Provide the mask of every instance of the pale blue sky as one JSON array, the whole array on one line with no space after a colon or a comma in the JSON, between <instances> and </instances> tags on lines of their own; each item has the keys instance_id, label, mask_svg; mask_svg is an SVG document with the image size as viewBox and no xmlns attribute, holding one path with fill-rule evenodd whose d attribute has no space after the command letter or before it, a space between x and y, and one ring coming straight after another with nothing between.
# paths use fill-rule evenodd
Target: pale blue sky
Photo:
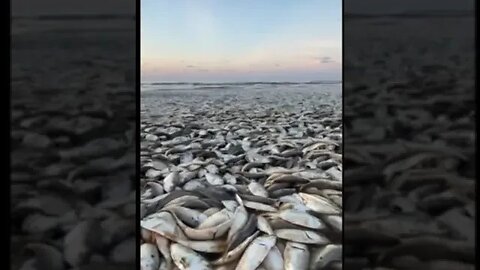
<instances>
[{"instance_id":1,"label":"pale blue sky","mask_svg":"<svg viewBox=\"0 0 480 270\"><path fill-rule=\"evenodd\" d=\"M296 80L341 79L342 11L341 0L245 0L239 1L227 0L141 0L141 33L142 79L146 81L238 81L261 80Z\"/></svg>"}]
</instances>

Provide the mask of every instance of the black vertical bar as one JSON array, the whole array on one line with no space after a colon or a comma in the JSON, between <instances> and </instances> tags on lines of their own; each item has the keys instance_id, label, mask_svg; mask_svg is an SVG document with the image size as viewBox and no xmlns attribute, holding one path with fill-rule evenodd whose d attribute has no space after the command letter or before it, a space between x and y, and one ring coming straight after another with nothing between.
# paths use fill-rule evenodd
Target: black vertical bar
<instances>
[{"instance_id":1,"label":"black vertical bar","mask_svg":"<svg viewBox=\"0 0 480 270\"><path fill-rule=\"evenodd\" d=\"M7 130L9 139L11 132L11 97L12 95L11 90L12 62L12 50L11 25L11 3L9 0L5 9L7 11L7 15L4 17L6 22L5 27L8 27L8 67L5 69L8 70L6 80L8 83L7 97L8 101L8 106L5 106L6 114L9 124ZM11 196L10 198L11 190L10 181L3 181L5 188L6 194L3 195L6 201L5 204L7 208L6 212L8 217L12 216L11 215ZM7 261L8 268L10 265L12 256L10 255L12 250L11 241L11 234L12 230L9 217L7 224L8 228L6 230L7 235L5 240L8 243L7 252L9 255ZM10 141L8 141L6 148L8 155L8 159L7 168L5 168L5 179L10 179L11 157L10 158L11 146Z\"/></svg>"},{"instance_id":2,"label":"black vertical bar","mask_svg":"<svg viewBox=\"0 0 480 270\"><path fill-rule=\"evenodd\" d=\"M474 269L476 265L476 92L476 2L471 0L459 1L450 0L434 1L385 1L375 0L363 1L345 0L344 19L344 170L344 269L375 269L382 266L391 269Z\"/></svg>"},{"instance_id":3,"label":"black vertical bar","mask_svg":"<svg viewBox=\"0 0 480 270\"><path fill-rule=\"evenodd\" d=\"M8 190L9 194L9 236L11 269L106 269L131 269L137 266L137 237L136 188L136 150L138 78L136 42L135 7L133 0L103 1L87 0L83 1L21 0L12 0L9 19L10 43L10 104L9 108L10 130L9 153L10 157Z\"/></svg>"},{"instance_id":4,"label":"black vertical bar","mask_svg":"<svg viewBox=\"0 0 480 270\"><path fill-rule=\"evenodd\" d=\"M136 76L135 80L136 94L136 128L135 132L136 140L136 177L135 181L136 191L136 237L137 235L136 244L136 268L140 268L140 255L141 235L141 229L140 225L141 215L141 198L140 176L141 166L140 161L141 129L141 62L141 0L136 0L136 11L135 15L136 23L136 51Z\"/></svg>"}]
</instances>

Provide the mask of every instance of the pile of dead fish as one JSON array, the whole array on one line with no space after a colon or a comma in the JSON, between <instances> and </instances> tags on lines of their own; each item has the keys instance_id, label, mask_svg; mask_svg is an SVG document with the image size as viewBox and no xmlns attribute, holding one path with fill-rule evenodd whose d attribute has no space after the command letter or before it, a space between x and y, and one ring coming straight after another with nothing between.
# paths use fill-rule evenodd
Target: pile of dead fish
<instances>
[{"instance_id":1,"label":"pile of dead fish","mask_svg":"<svg viewBox=\"0 0 480 270\"><path fill-rule=\"evenodd\" d=\"M142 219L141 266L143 270L176 269L342 269L342 200L341 111L326 99L318 99L309 112L307 105L286 113L277 104L260 104L261 109L253 109L248 106L252 102L238 101L238 107L232 110L229 99L241 100L243 96L228 96L221 99L215 94L202 93L208 105L199 108L193 99L191 105L182 99L186 106L180 106L172 95L161 109L173 115L155 115L148 111L149 99L142 100L145 104L141 130L142 141L141 152L142 175L141 214ZM212 114L202 119L199 115ZM254 94L247 98L256 98Z\"/></svg>"},{"instance_id":2,"label":"pile of dead fish","mask_svg":"<svg viewBox=\"0 0 480 270\"><path fill-rule=\"evenodd\" d=\"M344 126L345 130L344 183L344 221L345 269L475 269L475 113L473 108L475 103L474 67L473 42L473 36L468 37L467 31L460 33L457 25L453 27L440 19L392 20L389 24L372 26L377 22L373 19L361 23L372 23L371 32L362 31L358 36L358 43L351 40L345 44L355 44L349 49L351 61L345 64L345 76L356 81L366 80L365 84L345 85L345 109ZM392 36L384 37L387 32L410 33L412 28L429 30L428 38L414 36L403 39ZM447 24L438 32L431 32L430 26L435 23ZM386 70L381 49L386 54L391 52ZM371 40L376 40L381 46L372 50ZM432 35L438 35L439 44L432 42ZM453 34L455 43L443 42L450 39ZM346 36L353 37L356 33L352 32ZM360 21L350 21L352 26ZM451 23L458 23L457 18Z\"/></svg>"}]
</instances>

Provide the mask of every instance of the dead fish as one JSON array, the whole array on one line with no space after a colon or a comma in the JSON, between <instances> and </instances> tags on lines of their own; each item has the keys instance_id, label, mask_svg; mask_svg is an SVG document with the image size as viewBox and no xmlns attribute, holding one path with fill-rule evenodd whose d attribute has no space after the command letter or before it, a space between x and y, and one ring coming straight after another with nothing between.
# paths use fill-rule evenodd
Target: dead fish
<instances>
[{"instance_id":1,"label":"dead fish","mask_svg":"<svg viewBox=\"0 0 480 270\"><path fill-rule=\"evenodd\" d=\"M238 206L240 207L237 207L234 213L232 224L229 231L227 235L227 242L230 242L233 236L237 234L243 226L247 223L248 219L249 218L248 213L244 207L242 206Z\"/></svg>"},{"instance_id":2,"label":"dead fish","mask_svg":"<svg viewBox=\"0 0 480 270\"><path fill-rule=\"evenodd\" d=\"M199 200L200 199L196 196L190 195L186 195L182 196L175 198L172 199L163 206L163 208L168 207L181 206L185 204L190 204L189 202L193 201L194 202L198 202Z\"/></svg>"},{"instance_id":3,"label":"dead fish","mask_svg":"<svg viewBox=\"0 0 480 270\"><path fill-rule=\"evenodd\" d=\"M305 184L309 182L309 180L305 178L293 175L279 175L281 176L274 177L271 179L267 179L266 184L265 184L267 187L275 183L284 183L297 184L301 184L299 185Z\"/></svg>"},{"instance_id":4,"label":"dead fish","mask_svg":"<svg viewBox=\"0 0 480 270\"><path fill-rule=\"evenodd\" d=\"M338 164L337 161L336 161L332 159L327 159L329 160L325 160L318 162L318 168L320 168L324 170L330 169L329 168L337 165Z\"/></svg>"},{"instance_id":5,"label":"dead fish","mask_svg":"<svg viewBox=\"0 0 480 270\"><path fill-rule=\"evenodd\" d=\"M303 156L304 153L300 150L296 149L289 149L284 151L279 154L280 156L290 158L296 156Z\"/></svg>"},{"instance_id":6,"label":"dead fish","mask_svg":"<svg viewBox=\"0 0 480 270\"><path fill-rule=\"evenodd\" d=\"M272 235L266 235L264 236L259 236L252 241L243 254L235 269L240 270L254 270L258 268L268 254L271 248L275 245L276 241L276 237Z\"/></svg>"},{"instance_id":7,"label":"dead fish","mask_svg":"<svg viewBox=\"0 0 480 270\"><path fill-rule=\"evenodd\" d=\"M325 177L325 173L320 171L321 170L301 170L303 171L299 171L292 174L292 176L294 176L305 179L320 179ZM310 181L306 182L302 183L303 184L307 183Z\"/></svg>"},{"instance_id":8,"label":"dead fish","mask_svg":"<svg viewBox=\"0 0 480 270\"><path fill-rule=\"evenodd\" d=\"M272 192L269 192L270 197L273 198L277 198L293 194L297 192L297 190L293 188L285 188L283 189L279 189Z\"/></svg>"},{"instance_id":9,"label":"dead fish","mask_svg":"<svg viewBox=\"0 0 480 270\"><path fill-rule=\"evenodd\" d=\"M248 188L251 193L256 196L264 197L268 197L268 193L263 186L258 183L254 181L253 181L248 184Z\"/></svg>"},{"instance_id":10,"label":"dead fish","mask_svg":"<svg viewBox=\"0 0 480 270\"><path fill-rule=\"evenodd\" d=\"M166 266L168 269L171 268L172 264L172 261L170 249L170 241L166 238L165 238L158 234L154 233L153 234L155 239L155 243L157 248L160 252L163 258L166 262Z\"/></svg>"},{"instance_id":11,"label":"dead fish","mask_svg":"<svg viewBox=\"0 0 480 270\"><path fill-rule=\"evenodd\" d=\"M232 218L234 214L226 209L222 209L222 210L210 216L200 223L197 228L199 229L211 227L218 225Z\"/></svg>"},{"instance_id":12,"label":"dead fish","mask_svg":"<svg viewBox=\"0 0 480 270\"><path fill-rule=\"evenodd\" d=\"M315 179L313 180L312 180L308 183L301 186L300 191L303 191L311 187L314 187L320 189L325 189L342 190L342 183L338 181L334 181L325 179Z\"/></svg>"},{"instance_id":13,"label":"dead fish","mask_svg":"<svg viewBox=\"0 0 480 270\"><path fill-rule=\"evenodd\" d=\"M332 202L341 208L343 207L343 197L338 195L329 195L331 196L327 196ZM322 196L324 194L323 192Z\"/></svg>"},{"instance_id":14,"label":"dead fish","mask_svg":"<svg viewBox=\"0 0 480 270\"><path fill-rule=\"evenodd\" d=\"M156 205L162 202L160 201L169 196L169 194L162 194L154 197L150 199L149 197L147 198L145 198L145 195L148 195L148 191L141 195L143 196L142 201L143 204L149 206Z\"/></svg>"},{"instance_id":15,"label":"dead fish","mask_svg":"<svg viewBox=\"0 0 480 270\"><path fill-rule=\"evenodd\" d=\"M340 209L335 205L329 201L325 198L320 196L308 194L306 193L299 193L300 197L302 198L302 202L308 207L314 211L320 214L340 214Z\"/></svg>"},{"instance_id":16,"label":"dead fish","mask_svg":"<svg viewBox=\"0 0 480 270\"><path fill-rule=\"evenodd\" d=\"M192 171L183 171L179 173L180 177L181 178L183 183L185 183L195 178L197 174L196 172Z\"/></svg>"},{"instance_id":17,"label":"dead fish","mask_svg":"<svg viewBox=\"0 0 480 270\"><path fill-rule=\"evenodd\" d=\"M305 230L306 228L299 226L279 218L276 214L277 213L272 213L273 215L271 216L264 214L265 217L269 223L270 227L275 231L275 230L284 229L290 229Z\"/></svg>"},{"instance_id":18,"label":"dead fish","mask_svg":"<svg viewBox=\"0 0 480 270\"><path fill-rule=\"evenodd\" d=\"M323 269L329 265L333 262L341 262L342 260L342 246L337 244L328 244L328 245L321 247L316 250L316 252L313 252L311 256L311 263L310 268L313 269Z\"/></svg>"},{"instance_id":19,"label":"dead fish","mask_svg":"<svg viewBox=\"0 0 480 270\"><path fill-rule=\"evenodd\" d=\"M334 262L333 262L327 267L331 270L340 270L344 269L343 267L343 263L341 262L336 261ZM376 270L380 270L381 269L376 268Z\"/></svg>"},{"instance_id":20,"label":"dead fish","mask_svg":"<svg viewBox=\"0 0 480 270\"><path fill-rule=\"evenodd\" d=\"M288 188L291 186L291 183L274 183L267 187L267 191L270 194L275 191L278 190Z\"/></svg>"},{"instance_id":21,"label":"dead fish","mask_svg":"<svg viewBox=\"0 0 480 270\"><path fill-rule=\"evenodd\" d=\"M185 224L175 215L174 216L179 226L188 238L194 240L212 240L217 239L227 233L231 225L231 220L227 220L222 223L212 227L198 229L190 227Z\"/></svg>"},{"instance_id":22,"label":"dead fish","mask_svg":"<svg viewBox=\"0 0 480 270\"><path fill-rule=\"evenodd\" d=\"M241 175L245 177L246 178L251 179L260 179L266 176L266 174L262 172L241 172ZM260 180L256 180L258 181Z\"/></svg>"},{"instance_id":23,"label":"dead fish","mask_svg":"<svg viewBox=\"0 0 480 270\"><path fill-rule=\"evenodd\" d=\"M261 231L269 235L273 235L274 234L273 230L267 220L262 215L258 215L260 216L257 216L257 228Z\"/></svg>"},{"instance_id":24,"label":"dead fish","mask_svg":"<svg viewBox=\"0 0 480 270\"><path fill-rule=\"evenodd\" d=\"M223 256L212 262L212 265L220 265L224 264L229 263L236 260L242 255L244 251L251 242L258 236L259 232L257 231L252 234L252 235L248 237L241 243L233 249L224 254Z\"/></svg>"},{"instance_id":25,"label":"dead fish","mask_svg":"<svg viewBox=\"0 0 480 270\"><path fill-rule=\"evenodd\" d=\"M211 207L211 205L203 199L204 200L191 196L185 196L178 200L173 200L165 205L164 209L168 207L179 206L187 208L191 208L194 210L202 210L207 209Z\"/></svg>"},{"instance_id":26,"label":"dead fish","mask_svg":"<svg viewBox=\"0 0 480 270\"><path fill-rule=\"evenodd\" d=\"M187 163L192 161L193 159L193 155L192 151L188 151L183 153L180 155L180 163Z\"/></svg>"},{"instance_id":27,"label":"dead fish","mask_svg":"<svg viewBox=\"0 0 480 270\"><path fill-rule=\"evenodd\" d=\"M247 152L245 158L248 162L253 163L258 163L267 164L271 162L271 160L269 157L265 157L257 153L257 150L252 149L248 151Z\"/></svg>"},{"instance_id":28,"label":"dead fish","mask_svg":"<svg viewBox=\"0 0 480 270\"><path fill-rule=\"evenodd\" d=\"M171 206L167 206L162 209L165 211L172 211L174 215L187 225L192 227L196 227L201 223L207 219L207 216L201 212L200 211L184 207L175 205Z\"/></svg>"},{"instance_id":29,"label":"dead fish","mask_svg":"<svg viewBox=\"0 0 480 270\"><path fill-rule=\"evenodd\" d=\"M294 193L294 194L283 196L279 198L278 197L278 202L284 203L299 204L303 204L302 199L297 193Z\"/></svg>"},{"instance_id":30,"label":"dead fish","mask_svg":"<svg viewBox=\"0 0 480 270\"><path fill-rule=\"evenodd\" d=\"M220 208L214 207L212 207L207 209L202 213L209 217L214 214L222 210L218 209Z\"/></svg>"},{"instance_id":31,"label":"dead fish","mask_svg":"<svg viewBox=\"0 0 480 270\"><path fill-rule=\"evenodd\" d=\"M145 243L140 246L140 260L141 270L158 270L158 269L160 265L160 257L157 249L155 245L147 243Z\"/></svg>"},{"instance_id":32,"label":"dead fish","mask_svg":"<svg viewBox=\"0 0 480 270\"><path fill-rule=\"evenodd\" d=\"M210 173L206 173L205 176L206 179L209 184L216 186L223 185L224 183L224 182L223 178L218 175Z\"/></svg>"},{"instance_id":33,"label":"dead fish","mask_svg":"<svg viewBox=\"0 0 480 270\"><path fill-rule=\"evenodd\" d=\"M258 211L267 212L275 212L278 210L274 207L269 205L256 202L248 201L244 201L244 205L246 208L253 209Z\"/></svg>"},{"instance_id":34,"label":"dead fish","mask_svg":"<svg viewBox=\"0 0 480 270\"><path fill-rule=\"evenodd\" d=\"M190 180L184 184L182 188L186 191L193 191L201 188L205 188L206 187L205 184L198 180Z\"/></svg>"},{"instance_id":35,"label":"dead fish","mask_svg":"<svg viewBox=\"0 0 480 270\"><path fill-rule=\"evenodd\" d=\"M250 162L246 164L241 168L242 173L243 172L249 171L252 168L264 167L264 163L256 162Z\"/></svg>"},{"instance_id":36,"label":"dead fish","mask_svg":"<svg viewBox=\"0 0 480 270\"><path fill-rule=\"evenodd\" d=\"M243 185L237 184L233 186L236 188L238 194L247 195L251 194L249 190L248 191L248 187L242 184Z\"/></svg>"},{"instance_id":37,"label":"dead fish","mask_svg":"<svg viewBox=\"0 0 480 270\"><path fill-rule=\"evenodd\" d=\"M280 218L293 224L301 226L312 229L316 229L317 230L325 228L325 226L321 220L316 217L304 212L288 209L286 209L279 212L278 215Z\"/></svg>"},{"instance_id":38,"label":"dead fish","mask_svg":"<svg viewBox=\"0 0 480 270\"><path fill-rule=\"evenodd\" d=\"M236 234L232 235L231 239L232 240L228 241L228 245L226 250L227 252L231 250L236 247L252 234L256 231L257 227L257 218L255 214L250 214L247 221L244 226L240 228Z\"/></svg>"},{"instance_id":39,"label":"dead fish","mask_svg":"<svg viewBox=\"0 0 480 270\"><path fill-rule=\"evenodd\" d=\"M291 241L286 244L284 252L284 270L307 270L309 262L310 257L310 253L307 245Z\"/></svg>"},{"instance_id":40,"label":"dead fish","mask_svg":"<svg viewBox=\"0 0 480 270\"><path fill-rule=\"evenodd\" d=\"M313 231L293 229L279 229L274 231L274 234L279 238L284 239L290 241L294 241L300 243L321 245L330 243L330 240L328 239L324 236L320 234Z\"/></svg>"},{"instance_id":41,"label":"dead fish","mask_svg":"<svg viewBox=\"0 0 480 270\"><path fill-rule=\"evenodd\" d=\"M209 173L213 174L217 174L219 171L218 167L214 164L208 164L205 168Z\"/></svg>"},{"instance_id":42,"label":"dead fish","mask_svg":"<svg viewBox=\"0 0 480 270\"><path fill-rule=\"evenodd\" d=\"M222 189L223 189L229 193L233 194L237 194L238 193L238 189L233 185L225 184L221 186L218 187Z\"/></svg>"},{"instance_id":43,"label":"dead fish","mask_svg":"<svg viewBox=\"0 0 480 270\"><path fill-rule=\"evenodd\" d=\"M313 142L315 143L307 144L302 148L303 153L307 153L312 151L315 150L320 149L324 149L328 144L324 142Z\"/></svg>"},{"instance_id":44,"label":"dead fish","mask_svg":"<svg viewBox=\"0 0 480 270\"><path fill-rule=\"evenodd\" d=\"M164 192L162 185L158 183L150 181L145 184L152 190L152 195L155 196L161 195L165 193Z\"/></svg>"},{"instance_id":45,"label":"dead fish","mask_svg":"<svg viewBox=\"0 0 480 270\"><path fill-rule=\"evenodd\" d=\"M161 171L154 169L148 169L146 173L145 174L146 177L152 179L158 178L159 177L163 174L162 171Z\"/></svg>"},{"instance_id":46,"label":"dead fish","mask_svg":"<svg viewBox=\"0 0 480 270\"><path fill-rule=\"evenodd\" d=\"M228 173L225 173L223 176L224 179L227 184L234 185L237 183L237 179L232 175Z\"/></svg>"},{"instance_id":47,"label":"dead fish","mask_svg":"<svg viewBox=\"0 0 480 270\"><path fill-rule=\"evenodd\" d=\"M153 237L153 233L150 231L146 229L142 228L141 229L141 239L145 242L154 242L152 241Z\"/></svg>"},{"instance_id":48,"label":"dead fish","mask_svg":"<svg viewBox=\"0 0 480 270\"><path fill-rule=\"evenodd\" d=\"M164 237L170 240L179 242L179 239L185 239L187 238L181 230L176 224L174 216L169 212L164 211L157 213L153 214L141 220L140 226L145 229L159 234Z\"/></svg>"},{"instance_id":49,"label":"dead fish","mask_svg":"<svg viewBox=\"0 0 480 270\"><path fill-rule=\"evenodd\" d=\"M342 181L342 173L339 169L335 167L332 167L325 171L325 173L333 178L333 180L340 182Z\"/></svg>"},{"instance_id":50,"label":"dead fish","mask_svg":"<svg viewBox=\"0 0 480 270\"><path fill-rule=\"evenodd\" d=\"M333 215L326 217L326 220L329 225L335 229L335 231L340 232L341 232L343 228L342 223L342 216L338 216Z\"/></svg>"},{"instance_id":51,"label":"dead fish","mask_svg":"<svg viewBox=\"0 0 480 270\"><path fill-rule=\"evenodd\" d=\"M193 192L207 198L214 200L220 201L227 200L233 200L235 195L231 193L227 190L214 186L209 186L211 187L197 189Z\"/></svg>"},{"instance_id":52,"label":"dead fish","mask_svg":"<svg viewBox=\"0 0 480 270\"><path fill-rule=\"evenodd\" d=\"M181 180L178 172L174 171L172 172L164 178L163 183L163 185L165 192L172 192L177 185L179 185Z\"/></svg>"},{"instance_id":53,"label":"dead fish","mask_svg":"<svg viewBox=\"0 0 480 270\"><path fill-rule=\"evenodd\" d=\"M276 245L274 245L270 250L269 252L262 263L262 266L267 270L283 270L284 268L284 260L282 254Z\"/></svg>"},{"instance_id":54,"label":"dead fish","mask_svg":"<svg viewBox=\"0 0 480 270\"><path fill-rule=\"evenodd\" d=\"M172 147L164 153L167 155L167 156L171 154L175 154L187 152L188 151L194 149L194 147L190 146L181 145L177 145L177 146Z\"/></svg>"},{"instance_id":55,"label":"dead fish","mask_svg":"<svg viewBox=\"0 0 480 270\"><path fill-rule=\"evenodd\" d=\"M223 200L225 201L221 201L221 202L225 208L229 211L234 211L238 206L238 202L234 200Z\"/></svg>"},{"instance_id":56,"label":"dead fish","mask_svg":"<svg viewBox=\"0 0 480 270\"><path fill-rule=\"evenodd\" d=\"M312 212L312 210L302 203L293 203L287 202L289 203L282 203L279 209L279 210L283 211L284 210L290 210L302 212Z\"/></svg>"},{"instance_id":57,"label":"dead fish","mask_svg":"<svg viewBox=\"0 0 480 270\"><path fill-rule=\"evenodd\" d=\"M205 270L212 269L209 264L207 260L202 256L193 250L180 244L173 243L171 246L171 255L174 262L177 267L182 270L194 270L192 269L199 270Z\"/></svg>"},{"instance_id":58,"label":"dead fish","mask_svg":"<svg viewBox=\"0 0 480 270\"><path fill-rule=\"evenodd\" d=\"M204 253L220 253L224 251L226 247L225 241L223 240L204 240L200 241L188 240L187 241L185 237L184 239L177 239L176 242L184 246L196 251Z\"/></svg>"},{"instance_id":59,"label":"dead fish","mask_svg":"<svg viewBox=\"0 0 480 270\"><path fill-rule=\"evenodd\" d=\"M252 195L239 194L239 197L244 201L248 201L260 203L274 206L276 202L274 199Z\"/></svg>"}]
</instances>

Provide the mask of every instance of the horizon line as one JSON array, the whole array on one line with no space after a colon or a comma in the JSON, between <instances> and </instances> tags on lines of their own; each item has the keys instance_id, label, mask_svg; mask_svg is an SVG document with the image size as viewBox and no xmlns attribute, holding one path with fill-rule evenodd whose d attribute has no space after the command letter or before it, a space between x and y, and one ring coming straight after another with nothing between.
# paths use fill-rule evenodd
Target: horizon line
<instances>
[{"instance_id":1,"label":"horizon line","mask_svg":"<svg viewBox=\"0 0 480 270\"><path fill-rule=\"evenodd\" d=\"M336 80L332 79L330 80L320 80L298 81L151 81L141 82L141 84L210 84L214 83L219 84L263 84L261 83L268 84L289 84L308 83L312 84L331 83L342 83L341 79Z\"/></svg>"}]
</instances>

